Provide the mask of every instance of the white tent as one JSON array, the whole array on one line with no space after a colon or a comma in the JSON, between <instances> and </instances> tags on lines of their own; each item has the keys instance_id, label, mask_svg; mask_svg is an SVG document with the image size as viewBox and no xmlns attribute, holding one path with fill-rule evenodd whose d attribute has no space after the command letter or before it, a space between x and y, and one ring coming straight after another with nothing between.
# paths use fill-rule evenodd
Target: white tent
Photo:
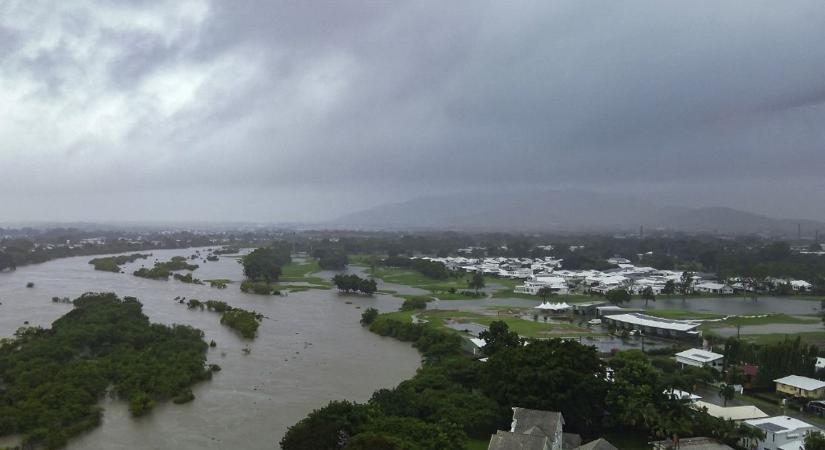
<instances>
[{"instance_id":1,"label":"white tent","mask_svg":"<svg viewBox=\"0 0 825 450\"><path fill-rule=\"evenodd\" d=\"M565 302L559 303L554 303L544 302L534 308L537 309L555 311L562 311L571 309L571 306Z\"/></svg>"}]
</instances>

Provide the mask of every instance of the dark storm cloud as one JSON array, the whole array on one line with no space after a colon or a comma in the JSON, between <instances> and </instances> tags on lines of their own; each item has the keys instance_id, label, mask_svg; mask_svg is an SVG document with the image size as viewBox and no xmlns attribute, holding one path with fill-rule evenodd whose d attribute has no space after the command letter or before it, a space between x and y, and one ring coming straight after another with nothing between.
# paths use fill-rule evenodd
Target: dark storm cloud
<instances>
[{"instance_id":1,"label":"dark storm cloud","mask_svg":"<svg viewBox=\"0 0 825 450\"><path fill-rule=\"evenodd\" d=\"M488 190L554 186L644 192L667 201L747 206L768 213L780 202L784 213L823 218L824 200L809 200L789 209L805 186L816 190L825 167L825 45L825 11L818 2L606 2L584 1L504 3L500 2L190 2L80 3L60 8L39 7L33 2L11 3L0 17L0 50L9 55L0 66L0 83L9 92L0 98L16 106L0 116L0 165L6 173L0 187L23 186L39 195L100 195L101 185L115 194L133 198L190 190L231 203L222 193L231 192L267 206L232 212L250 219L268 219L288 213L299 219L333 216L349 207L447 190ZM185 212L209 220L211 213L189 209ZM182 214L167 204L157 214Z\"/></svg>"}]
</instances>

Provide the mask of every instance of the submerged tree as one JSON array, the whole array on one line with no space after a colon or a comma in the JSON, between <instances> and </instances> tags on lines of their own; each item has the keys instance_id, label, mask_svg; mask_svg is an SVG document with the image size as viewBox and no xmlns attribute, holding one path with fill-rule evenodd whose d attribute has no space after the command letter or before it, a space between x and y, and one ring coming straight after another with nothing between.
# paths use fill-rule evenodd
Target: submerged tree
<instances>
[{"instance_id":1,"label":"submerged tree","mask_svg":"<svg viewBox=\"0 0 825 450\"><path fill-rule=\"evenodd\" d=\"M619 288L620 289L613 289L609 291L605 294L606 299L612 303L617 305L631 300L631 295L627 290Z\"/></svg>"},{"instance_id":2,"label":"submerged tree","mask_svg":"<svg viewBox=\"0 0 825 450\"><path fill-rule=\"evenodd\" d=\"M687 296L692 292L693 279L694 273L687 271L682 273L679 285L679 290L682 295L684 302Z\"/></svg>"},{"instance_id":3,"label":"submerged tree","mask_svg":"<svg viewBox=\"0 0 825 450\"><path fill-rule=\"evenodd\" d=\"M646 301L645 302L645 308L647 308L649 300L650 301L654 301L655 303L656 299L655 294L651 286L647 286L642 290L641 294L641 298Z\"/></svg>"},{"instance_id":4,"label":"submerged tree","mask_svg":"<svg viewBox=\"0 0 825 450\"><path fill-rule=\"evenodd\" d=\"M478 294L479 290L485 287L485 281L484 276L482 272L474 272L472 276L468 281L468 286L472 289L474 289L475 293Z\"/></svg>"}]
</instances>

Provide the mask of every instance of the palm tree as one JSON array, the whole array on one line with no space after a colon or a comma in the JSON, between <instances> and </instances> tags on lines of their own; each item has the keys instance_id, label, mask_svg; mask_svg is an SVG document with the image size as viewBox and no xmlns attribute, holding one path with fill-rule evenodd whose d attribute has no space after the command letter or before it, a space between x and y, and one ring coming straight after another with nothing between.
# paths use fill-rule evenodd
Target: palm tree
<instances>
[{"instance_id":1,"label":"palm tree","mask_svg":"<svg viewBox=\"0 0 825 450\"><path fill-rule=\"evenodd\" d=\"M547 302L553 294L552 289L548 286L543 286L537 291L537 295L541 298L543 302Z\"/></svg>"},{"instance_id":2,"label":"palm tree","mask_svg":"<svg viewBox=\"0 0 825 450\"><path fill-rule=\"evenodd\" d=\"M656 298L653 290L650 286L646 286L642 291L641 293L641 297L645 300L645 307L646 309L648 305L648 301L652 301L651 300L655 302Z\"/></svg>"},{"instance_id":3,"label":"palm tree","mask_svg":"<svg viewBox=\"0 0 825 450\"><path fill-rule=\"evenodd\" d=\"M720 386L719 392L719 396L723 398L723 406L727 406L727 402L733 399L735 395L735 391L733 385L725 383Z\"/></svg>"}]
</instances>

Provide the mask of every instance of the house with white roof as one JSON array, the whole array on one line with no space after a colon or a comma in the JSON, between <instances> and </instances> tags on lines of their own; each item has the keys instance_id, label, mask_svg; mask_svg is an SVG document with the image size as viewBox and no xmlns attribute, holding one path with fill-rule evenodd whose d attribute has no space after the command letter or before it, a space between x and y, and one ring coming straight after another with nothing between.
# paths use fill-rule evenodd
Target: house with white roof
<instances>
[{"instance_id":1,"label":"house with white roof","mask_svg":"<svg viewBox=\"0 0 825 450\"><path fill-rule=\"evenodd\" d=\"M734 288L726 284L716 282L706 281L699 281L694 287L694 291L699 293L708 294L731 295L734 293Z\"/></svg>"},{"instance_id":2,"label":"house with white roof","mask_svg":"<svg viewBox=\"0 0 825 450\"><path fill-rule=\"evenodd\" d=\"M724 355L696 348L692 348L678 353L675 356L676 361L684 368L685 366L704 367L710 367L719 370L723 368Z\"/></svg>"},{"instance_id":3,"label":"house with white roof","mask_svg":"<svg viewBox=\"0 0 825 450\"><path fill-rule=\"evenodd\" d=\"M825 395L825 382L807 377L794 375L790 375L785 377L774 380L777 392L795 397L800 397L810 399L822 399Z\"/></svg>"},{"instance_id":4,"label":"house with white roof","mask_svg":"<svg viewBox=\"0 0 825 450\"><path fill-rule=\"evenodd\" d=\"M799 292L807 292L811 290L812 284L806 281L802 280L790 280L790 284L793 290Z\"/></svg>"},{"instance_id":5,"label":"house with white roof","mask_svg":"<svg viewBox=\"0 0 825 450\"><path fill-rule=\"evenodd\" d=\"M751 448L761 450L802 450L805 436L811 432L822 432L819 428L804 421L786 416L777 416L759 419L747 420L743 423L759 429L765 433L765 438L761 440L751 439L745 439L742 443L744 448Z\"/></svg>"},{"instance_id":6,"label":"house with white roof","mask_svg":"<svg viewBox=\"0 0 825 450\"><path fill-rule=\"evenodd\" d=\"M612 326L622 329L631 329L640 331L647 335L654 335L674 338L691 339L697 338L701 334L697 330L699 323L685 321L666 319L639 313L633 313L605 315L601 307L597 309L605 322Z\"/></svg>"},{"instance_id":7,"label":"house with white roof","mask_svg":"<svg viewBox=\"0 0 825 450\"><path fill-rule=\"evenodd\" d=\"M732 406L725 407L711 403L699 400L692 403L691 407L697 410L703 411L710 416L726 420L731 420L737 422L765 418L769 416L757 407L752 405Z\"/></svg>"}]
</instances>

